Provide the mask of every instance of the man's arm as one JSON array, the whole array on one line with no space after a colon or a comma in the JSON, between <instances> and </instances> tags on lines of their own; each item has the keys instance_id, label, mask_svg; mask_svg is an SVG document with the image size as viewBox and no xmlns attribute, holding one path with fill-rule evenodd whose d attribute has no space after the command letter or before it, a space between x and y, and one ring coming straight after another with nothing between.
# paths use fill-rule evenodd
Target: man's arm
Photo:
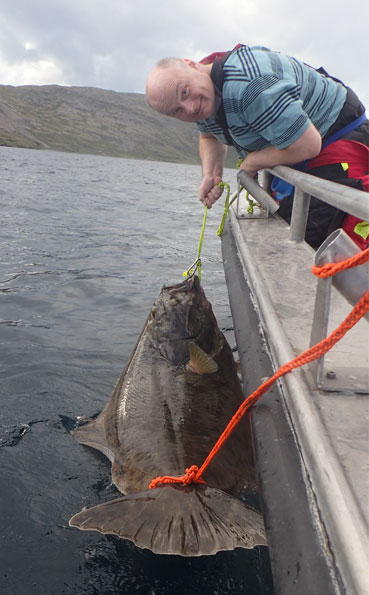
<instances>
[{"instance_id":1,"label":"man's arm","mask_svg":"<svg viewBox=\"0 0 369 595\"><path fill-rule=\"evenodd\" d=\"M241 164L240 169L243 169L252 176L255 176L258 171L267 167L273 167L279 165L292 165L312 158L320 153L322 141L321 136L312 123L306 131L293 143L284 149L280 150L272 146L266 148L259 151L255 151L248 154Z\"/></svg>"},{"instance_id":2,"label":"man's arm","mask_svg":"<svg viewBox=\"0 0 369 595\"><path fill-rule=\"evenodd\" d=\"M206 206L210 208L215 201L221 196L223 189L218 187L218 183L222 181L224 161L227 151L227 147L220 141L211 134L200 133L199 144L199 152L202 165L202 172L203 178L199 190L199 199Z\"/></svg>"}]
</instances>

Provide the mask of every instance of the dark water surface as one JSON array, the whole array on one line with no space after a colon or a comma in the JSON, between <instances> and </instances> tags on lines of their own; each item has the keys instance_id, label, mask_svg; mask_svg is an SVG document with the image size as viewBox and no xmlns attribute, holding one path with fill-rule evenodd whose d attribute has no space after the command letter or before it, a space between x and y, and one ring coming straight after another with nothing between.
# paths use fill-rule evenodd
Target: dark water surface
<instances>
[{"instance_id":1,"label":"dark water surface","mask_svg":"<svg viewBox=\"0 0 369 595\"><path fill-rule=\"evenodd\" d=\"M1 147L0 202L1 215L0 244L0 593L4 595L124 594L161 595L272 594L267 548L220 553L215 556L190 559L155 555L117 538L69 528L67 520L84 506L94 505L117 496L111 483L110 464L101 454L78 444L69 433L78 416L92 416L102 409L134 346L152 304L164 283L181 281L182 273L196 257L203 210L197 199L200 167L136 161ZM222 209L218 206L209 212L203 251L203 285L220 325L233 347L234 341L217 231ZM234 185L234 172L229 172L229 181Z\"/></svg>"}]
</instances>

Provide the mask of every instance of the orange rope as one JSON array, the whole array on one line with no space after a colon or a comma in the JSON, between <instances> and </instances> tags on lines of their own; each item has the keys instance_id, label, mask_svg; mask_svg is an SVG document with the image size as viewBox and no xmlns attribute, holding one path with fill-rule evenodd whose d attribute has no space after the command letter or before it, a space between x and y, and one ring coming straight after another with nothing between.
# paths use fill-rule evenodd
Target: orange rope
<instances>
[{"instance_id":1,"label":"orange rope","mask_svg":"<svg viewBox=\"0 0 369 595\"><path fill-rule=\"evenodd\" d=\"M313 346L289 362L280 367L274 375L266 381L244 400L224 430L200 468L194 465L187 469L185 475L177 477L171 476L157 477L151 481L149 488L154 488L160 485L177 483L181 484L200 483L205 483L201 476L224 443L245 414L271 386L276 380L288 372L321 357L331 349L369 310L369 291L367 291L342 323L326 338ZM347 268L369 261L369 248L354 257L339 263L329 263L321 267L312 266L312 272L320 277L333 275ZM350 265L345 264L349 261Z\"/></svg>"},{"instance_id":2,"label":"orange rope","mask_svg":"<svg viewBox=\"0 0 369 595\"><path fill-rule=\"evenodd\" d=\"M317 276L321 278L325 278L331 276L335 274L353 267L361 265L369 260L369 247L361 252L341 262L333 263L328 263L320 267L313 265L311 269L312 273Z\"/></svg>"}]
</instances>

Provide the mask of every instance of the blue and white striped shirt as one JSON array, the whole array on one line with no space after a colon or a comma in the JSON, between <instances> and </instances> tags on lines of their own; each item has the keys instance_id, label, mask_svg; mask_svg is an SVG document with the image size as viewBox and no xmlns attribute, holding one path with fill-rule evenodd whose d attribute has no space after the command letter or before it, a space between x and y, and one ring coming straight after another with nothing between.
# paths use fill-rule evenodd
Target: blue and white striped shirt
<instances>
[{"instance_id":1,"label":"blue and white striped shirt","mask_svg":"<svg viewBox=\"0 0 369 595\"><path fill-rule=\"evenodd\" d=\"M249 152L259 150L271 145L279 149L284 149L300 137L312 122L323 137L338 117L346 98L346 90L343 85L318 73L315 69L294 58L275 52L263 47L242 46L231 54L224 65L223 104L230 134L241 156L245 156ZM211 117L196 123L200 132L211 133L225 143L221 127Z\"/></svg>"}]
</instances>

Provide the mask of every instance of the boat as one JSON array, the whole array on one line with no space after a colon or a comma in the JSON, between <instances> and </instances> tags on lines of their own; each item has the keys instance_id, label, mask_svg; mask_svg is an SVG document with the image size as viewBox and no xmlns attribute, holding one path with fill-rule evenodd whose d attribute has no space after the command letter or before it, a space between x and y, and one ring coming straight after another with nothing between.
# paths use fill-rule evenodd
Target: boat
<instances>
[{"instance_id":1,"label":"boat","mask_svg":"<svg viewBox=\"0 0 369 595\"><path fill-rule=\"evenodd\" d=\"M285 374L261 397L250 411L261 505L265 521L275 593L279 595L367 595L369 591L369 514L368 459L369 327L364 316L325 356L316 361ZM368 194L282 166L263 171L258 183L245 173L229 211L222 237L222 256L245 394L249 395L284 364L330 334L352 310L354 298L350 294L353 287L363 293L369 289L369 267L367 263L353 269L329 279L319 279L311 273L312 265L337 256L346 240L345 233L338 229L316 253L304 240L310 195L315 196L353 215L369 220ZM293 185L295 189L294 207L290 226L278 215L278 206L271 196L270 185L273 174Z\"/></svg>"}]
</instances>

